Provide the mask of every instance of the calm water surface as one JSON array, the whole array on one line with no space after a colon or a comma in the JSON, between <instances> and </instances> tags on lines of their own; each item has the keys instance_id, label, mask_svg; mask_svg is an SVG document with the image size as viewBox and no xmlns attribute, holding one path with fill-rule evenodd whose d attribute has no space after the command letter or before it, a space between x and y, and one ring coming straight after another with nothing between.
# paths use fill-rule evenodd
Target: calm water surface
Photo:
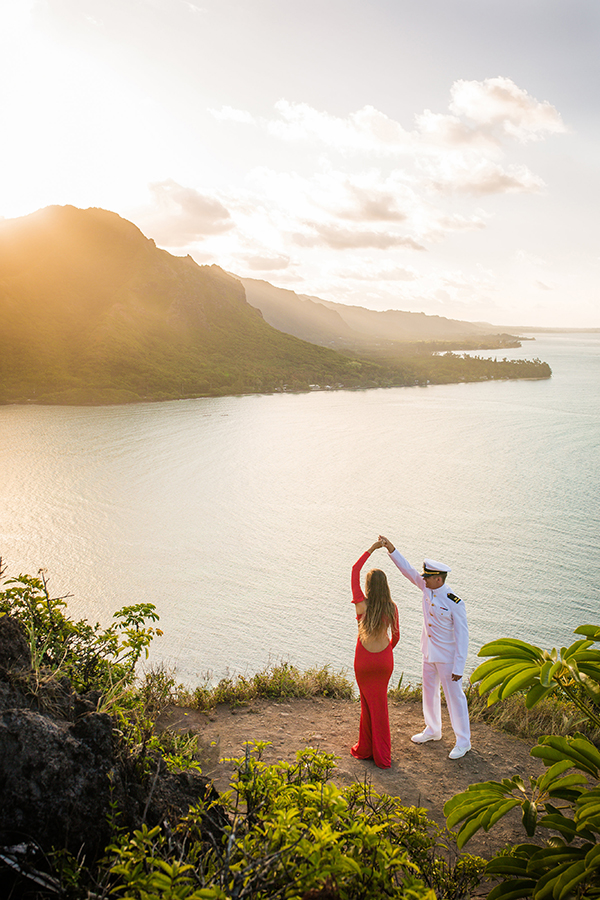
<instances>
[{"instance_id":1,"label":"calm water surface","mask_svg":"<svg viewBox=\"0 0 600 900\"><path fill-rule=\"evenodd\" d=\"M542 335L505 355L516 358L539 356L553 367L553 379L362 391L237 397L102 408L0 407L0 551L11 575L45 568L53 594L69 593L72 614L107 624L118 607L143 600L157 604L164 636L155 640L150 660L176 666L179 679L189 684L228 673L251 673L283 658L303 668L316 664L351 670L356 632L349 587L351 565L381 530L418 567L427 555L452 566L451 585L467 604L471 630L470 670L481 643L504 634L551 646L571 643L572 629L582 622L599 622L598 543L600 532L600 334ZM388 571L394 598L401 609L402 638L395 655L397 676L419 681L420 595L379 550L372 562Z\"/></svg>"}]
</instances>

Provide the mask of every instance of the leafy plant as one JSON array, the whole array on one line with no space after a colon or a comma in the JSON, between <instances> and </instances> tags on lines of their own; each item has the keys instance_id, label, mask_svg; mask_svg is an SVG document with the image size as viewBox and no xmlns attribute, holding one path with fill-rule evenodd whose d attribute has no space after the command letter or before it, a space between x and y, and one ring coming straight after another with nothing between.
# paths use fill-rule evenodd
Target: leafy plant
<instances>
[{"instance_id":1,"label":"leafy plant","mask_svg":"<svg viewBox=\"0 0 600 900\"><path fill-rule=\"evenodd\" d=\"M600 786L589 787L588 777L600 778L600 752L584 734L577 732L567 736L545 735L531 751L532 756L540 758L548 768L546 772L526 785L520 777L474 784L448 801L444 808L449 828L462 823L458 835L458 844L461 848L480 829L487 831L511 810L520 806L523 826L528 838L534 838L540 828L546 835L546 845L523 843L492 859L486 867L486 874L502 880L489 894L489 900L507 900L532 896L533 900L600 897ZM491 692L488 701L490 705L521 691L526 691L525 705L529 709L554 692L563 693L594 726L600 724L600 651L591 648L600 638L600 626L582 625L574 633L585 636L568 647L548 652L522 641L503 639L486 644L479 652L479 656L494 656L475 670L470 680L479 683L479 693Z\"/></svg>"},{"instance_id":2,"label":"leafy plant","mask_svg":"<svg viewBox=\"0 0 600 900\"><path fill-rule=\"evenodd\" d=\"M68 676L74 688L79 691L97 690L104 691L118 683L131 684L135 677L135 668L142 655L148 658L148 648L155 635L162 635L160 629L147 625L147 621L157 621L159 617L153 604L143 603L126 606L114 613L114 623L107 628L102 628L99 623L92 625L86 620L73 621L65 612L66 597L52 598L44 574L41 570L36 578L25 574L8 580L4 590L0 592L0 614L10 614L20 622L28 635L34 671L46 670L55 677Z\"/></svg>"},{"instance_id":3,"label":"leafy plant","mask_svg":"<svg viewBox=\"0 0 600 900\"><path fill-rule=\"evenodd\" d=\"M129 900L168 900L205 900L288 898L327 896L348 900L363 900L367 897L416 900L460 900L478 881L484 860L466 856L453 866L444 860L439 828L427 819L424 810L403 808L397 799L375 794L366 783L341 790L327 781L335 764L333 756L310 748L298 753L296 763L264 764L260 758L266 743L247 744L245 755L235 760L236 772L230 794L229 818L218 833L207 833L206 821L211 812L211 803L197 805L181 823L176 832L144 828L112 845L107 863L111 880L111 895Z\"/></svg>"}]
</instances>

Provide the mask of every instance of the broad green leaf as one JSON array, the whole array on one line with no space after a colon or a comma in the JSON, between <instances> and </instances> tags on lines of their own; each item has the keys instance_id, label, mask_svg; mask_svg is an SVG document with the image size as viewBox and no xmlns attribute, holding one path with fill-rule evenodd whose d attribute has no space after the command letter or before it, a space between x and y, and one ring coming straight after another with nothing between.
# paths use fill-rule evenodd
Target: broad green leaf
<instances>
[{"instance_id":1,"label":"broad green leaf","mask_svg":"<svg viewBox=\"0 0 600 900\"><path fill-rule=\"evenodd\" d=\"M600 751L586 738L578 733L571 740L571 750L579 754L595 768L595 777L598 777L600 769Z\"/></svg>"},{"instance_id":2,"label":"broad green leaf","mask_svg":"<svg viewBox=\"0 0 600 900\"><path fill-rule=\"evenodd\" d=\"M485 868L485 875L518 875L525 876L527 873L527 868L528 860L525 858L521 858L513 856L495 856L487 864Z\"/></svg>"},{"instance_id":3,"label":"broad green leaf","mask_svg":"<svg viewBox=\"0 0 600 900\"><path fill-rule=\"evenodd\" d=\"M481 812L485 813L489 806L499 801L497 796L489 797L481 797L469 803L465 803L455 808L447 817L448 828L452 828L465 819L469 819Z\"/></svg>"},{"instance_id":4,"label":"broad green leaf","mask_svg":"<svg viewBox=\"0 0 600 900\"><path fill-rule=\"evenodd\" d=\"M541 660L543 657L543 651L534 645L516 639L504 638L485 644L478 653L478 656L508 656L519 657L523 655L533 660Z\"/></svg>"},{"instance_id":5,"label":"broad green leaf","mask_svg":"<svg viewBox=\"0 0 600 900\"><path fill-rule=\"evenodd\" d=\"M583 662L592 663L600 663L600 650L591 650L579 651L576 656L578 665Z\"/></svg>"},{"instance_id":6,"label":"broad green leaf","mask_svg":"<svg viewBox=\"0 0 600 900\"><path fill-rule=\"evenodd\" d=\"M592 625L582 625L574 630L574 634L581 634L586 636L594 641L600 641L600 626Z\"/></svg>"},{"instance_id":7,"label":"broad green leaf","mask_svg":"<svg viewBox=\"0 0 600 900\"><path fill-rule=\"evenodd\" d=\"M569 895L576 884L585 879L586 875L586 864L584 859L576 862L561 874L553 891L553 896L554 900L561 900Z\"/></svg>"},{"instance_id":8,"label":"broad green leaf","mask_svg":"<svg viewBox=\"0 0 600 900\"><path fill-rule=\"evenodd\" d=\"M487 810L483 810L480 814L464 823L458 833L457 840L457 845L460 850L482 826L483 820Z\"/></svg>"},{"instance_id":9,"label":"broad green leaf","mask_svg":"<svg viewBox=\"0 0 600 900\"><path fill-rule=\"evenodd\" d=\"M530 709L551 693L556 690L557 684L553 683L546 687L539 683L533 685L527 694L525 704L527 709Z\"/></svg>"},{"instance_id":10,"label":"broad green leaf","mask_svg":"<svg viewBox=\"0 0 600 900\"><path fill-rule=\"evenodd\" d=\"M502 669L507 665L507 661L502 657L495 657L480 664L471 675L470 680L474 684L498 669Z\"/></svg>"},{"instance_id":11,"label":"broad green leaf","mask_svg":"<svg viewBox=\"0 0 600 900\"><path fill-rule=\"evenodd\" d=\"M588 869L600 867L600 845L595 845L586 855L585 860L586 866Z\"/></svg>"},{"instance_id":12,"label":"broad green leaf","mask_svg":"<svg viewBox=\"0 0 600 900\"><path fill-rule=\"evenodd\" d=\"M569 868L572 863L566 862L561 865L555 865L538 880L533 894L534 900L543 900L552 896L554 888L562 872Z\"/></svg>"},{"instance_id":13,"label":"broad green leaf","mask_svg":"<svg viewBox=\"0 0 600 900\"><path fill-rule=\"evenodd\" d=\"M518 675L525 670L532 671L531 661L524 659L515 664L506 665L505 668L499 669L491 673L481 680L479 687L480 696L488 691L513 677ZM537 666L533 671L537 674L538 671Z\"/></svg>"},{"instance_id":14,"label":"broad green leaf","mask_svg":"<svg viewBox=\"0 0 600 900\"><path fill-rule=\"evenodd\" d=\"M572 840L576 833L575 823L570 819L558 813L554 813L538 819L538 826L557 831L569 842Z\"/></svg>"},{"instance_id":15,"label":"broad green leaf","mask_svg":"<svg viewBox=\"0 0 600 900\"><path fill-rule=\"evenodd\" d=\"M521 801L515 798L510 798L499 801L488 809L482 821L482 826L487 833L506 813L507 813L516 806L520 805Z\"/></svg>"},{"instance_id":16,"label":"broad green leaf","mask_svg":"<svg viewBox=\"0 0 600 900\"><path fill-rule=\"evenodd\" d=\"M580 681L595 706L600 706L600 670L591 675L582 666L580 669Z\"/></svg>"},{"instance_id":17,"label":"broad green leaf","mask_svg":"<svg viewBox=\"0 0 600 900\"><path fill-rule=\"evenodd\" d=\"M568 738L554 735L548 735L539 739L539 743L530 752L532 756L542 758L547 765L549 764L546 760L556 761L567 758L572 760L573 766L588 772L597 778L600 767L600 754L592 744L581 735L581 739L573 737Z\"/></svg>"},{"instance_id":18,"label":"broad green leaf","mask_svg":"<svg viewBox=\"0 0 600 900\"><path fill-rule=\"evenodd\" d=\"M571 768L571 763L569 759L564 759L555 763L541 776L537 780L537 786L540 791L546 791L553 781L563 774L567 769Z\"/></svg>"},{"instance_id":19,"label":"broad green leaf","mask_svg":"<svg viewBox=\"0 0 600 900\"><path fill-rule=\"evenodd\" d=\"M583 639L573 643L570 647L566 649L563 655L566 660L570 658L579 651L583 651L590 647L594 642L594 641Z\"/></svg>"},{"instance_id":20,"label":"broad green leaf","mask_svg":"<svg viewBox=\"0 0 600 900\"><path fill-rule=\"evenodd\" d=\"M487 900L518 900L522 898L531 896L536 885L536 881L529 879L511 879L496 886L488 895Z\"/></svg>"},{"instance_id":21,"label":"broad green leaf","mask_svg":"<svg viewBox=\"0 0 600 900\"><path fill-rule=\"evenodd\" d=\"M546 660L541 667L539 671L539 678L541 685L548 686L550 682L550 670L557 664L552 662L552 660Z\"/></svg>"},{"instance_id":22,"label":"broad green leaf","mask_svg":"<svg viewBox=\"0 0 600 900\"><path fill-rule=\"evenodd\" d=\"M550 796L556 796L556 792L573 788L578 785L587 785L587 777L583 774L573 774L557 780L557 781L550 786L549 791ZM576 798L581 794L581 790L577 789L575 793Z\"/></svg>"},{"instance_id":23,"label":"broad green leaf","mask_svg":"<svg viewBox=\"0 0 600 900\"><path fill-rule=\"evenodd\" d=\"M447 816L459 807L484 802L494 802L505 795L505 790L503 785L497 782L483 782L470 785L467 791L462 792L449 799L444 806L444 814Z\"/></svg>"},{"instance_id":24,"label":"broad green leaf","mask_svg":"<svg viewBox=\"0 0 600 900\"><path fill-rule=\"evenodd\" d=\"M538 675L538 668L530 667L515 675L504 684L500 690L499 695L500 699L505 699L517 691L524 689L532 684Z\"/></svg>"},{"instance_id":25,"label":"broad green leaf","mask_svg":"<svg viewBox=\"0 0 600 900\"><path fill-rule=\"evenodd\" d=\"M537 808L536 804L528 800L526 800L522 805L522 822L528 836L532 837L535 832L537 824Z\"/></svg>"}]
</instances>

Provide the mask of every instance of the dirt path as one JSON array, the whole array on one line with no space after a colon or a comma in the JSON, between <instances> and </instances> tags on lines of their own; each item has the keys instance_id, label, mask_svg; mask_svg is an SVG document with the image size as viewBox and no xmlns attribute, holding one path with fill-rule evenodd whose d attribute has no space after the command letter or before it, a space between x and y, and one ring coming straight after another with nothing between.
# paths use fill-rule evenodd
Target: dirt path
<instances>
[{"instance_id":1,"label":"dirt path","mask_svg":"<svg viewBox=\"0 0 600 900\"><path fill-rule=\"evenodd\" d=\"M331 780L341 787L367 778L376 791L399 797L404 805L425 807L431 819L444 826L443 806L446 801L472 783L520 775L526 780L543 772L543 764L529 755L530 744L499 731L480 721L472 725L472 750L460 760L449 760L448 754L454 743L452 731L444 709L444 735L441 741L417 745L410 742L410 736L423 728L420 703L408 702L390 705L390 721L392 740L392 767L388 770L378 769L372 762L354 760L348 749L357 740L360 711L360 702L315 698L307 700L275 701L257 700L242 708L221 706L207 714L190 709L172 707L163 713L157 724L159 729L169 728L181 732L198 733L199 756L204 774L212 778L218 791L228 789L234 766L221 759L243 755L245 741L271 741L263 756L266 762L295 761L297 751L309 746L334 754L339 759ZM466 851L488 857L502 846L526 841L518 813L514 811L487 834L478 834L467 844Z\"/></svg>"}]
</instances>

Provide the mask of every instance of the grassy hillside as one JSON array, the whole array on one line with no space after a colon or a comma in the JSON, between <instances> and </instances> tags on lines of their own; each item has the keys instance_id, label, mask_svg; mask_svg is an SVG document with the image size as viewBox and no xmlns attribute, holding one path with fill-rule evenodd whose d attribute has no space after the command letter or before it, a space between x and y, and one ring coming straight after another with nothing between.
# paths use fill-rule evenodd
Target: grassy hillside
<instances>
[{"instance_id":1,"label":"grassy hillside","mask_svg":"<svg viewBox=\"0 0 600 900\"><path fill-rule=\"evenodd\" d=\"M265 320L275 328L306 340L342 351L349 351L375 358L381 362L443 350L496 348L519 345L519 339L514 335L502 334L501 330L488 323L474 323L437 316L398 310L379 311L336 303L278 288L264 281L242 278L248 302L261 311Z\"/></svg>"},{"instance_id":2,"label":"grassy hillside","mask_svg":"<svg viewBox=\"0 0 600 900\"><path fill-rule=\"evenodd\" d=\"M369 362L356 362L273 329L247 301L242 283L216 266L199 266L190 258L177 258L159 249L132 224L102 209L79 210L72 207L51 207L29 216L0 223L0 315L4 324L0 334L0 399L4 402L105 402L255 391L271 391L284 386L301 389L315 383L366 385L382 375L379 366Z\"/></svg>"},{"instance_id":3,"label":"grassy hillside","mask_svg":"<svg viewBox=\"0 0 600 900\"><path fill-rule=\"evenodd\" d=\"M410 359L410 354L339 351L307 341L271 327L247 298L242 281L214 266L198 266L191 257L179 258L159 249L131 223L103 209L84 210L68 207L51 207L22 218L0 222L0 403L26 402L76 404L129 402L282 390L307 390L313 385L357 388L508 377L547 377L551 371L534 363L527 368L511 363L481 364L456 357ZM338 312L321 306L317 316L328 328L353 334Z\"/></svg>"}]
</instances>

